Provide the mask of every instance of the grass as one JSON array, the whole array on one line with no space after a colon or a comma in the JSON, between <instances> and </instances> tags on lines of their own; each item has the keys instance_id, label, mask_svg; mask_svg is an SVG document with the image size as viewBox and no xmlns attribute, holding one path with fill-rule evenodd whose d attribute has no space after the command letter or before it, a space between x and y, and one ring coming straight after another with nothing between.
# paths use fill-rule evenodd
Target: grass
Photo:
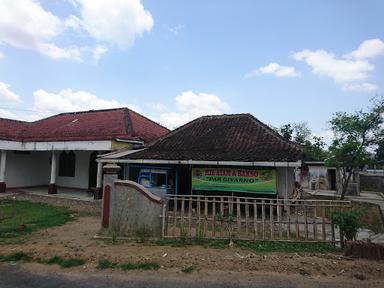
<instances>
[{"instance_id":1,"label":"grass","mask_svg":"<svg viewBox=\"0 0 384 288\"><path fill-rule=\"evenodd\" d=\"M181 270L182 272L188 274L192 273L195 269L195 267L193 266L189 266L184 268Z\"/></svg>"},{"instance_id":2,"label":"grass","mask_svg":"<svg viewBox=\"0 0 384 288\"><path fill-rule=\"evenodd\" d=\"M69 221L74 219L73 213L69 210L65 208L49 206L49 205L41 203L34 203L26 201L2 200L0 203L0 242L9 239L16 238L37 230L64 224Z\"/></svg>"},{"instance_id":3,"label":"grass","mask_svg":"<svg viewBox=\"0 0 384 288\"><path fill-rule=\"evenodd\" d=\"M286 252L290 253L301 252L317 253L338 252L339 249L328 243L314 243L292 242L254 241L235 241L235 245L242 248L260 252ZM229 244L229 240L211 240L207 239L203 240L186 242L178 239L166 239L162 240L156 240L151 242L155 245L163 246L182 247L188 245L199 245L205 247L210 247L219 249L223 249L228 248Z\"/></svg>"},{"instance_id":4,"label":"grass","mask_svg":"<svg viewBox=\"0 0 384 288\"><path fill-rule=\"evenodd\" d=\"M154 240L150 242L153 244L159 246L184 247L188 245L197 245L202 246L208 248L208 247L221 249L223 248L227 248L229 244L229 240L221 240L199 239L191 240L177 239L161 239L157 240Z\"/></svg>"},{"instance_id":5,"label":"grass","mask_svg":"<svg viewBox=\"0 0 384 288\"><path fill-rule=\"evenodd\" d=\"M31 257L27 254L23 252L19 251L7 255L1 256L0 254L0 262L11 262L26 261L30 261L31 259Z\"/></svg>"},{"instance_id":6,"label":"grass","mask_svg":"<svg viewBox=\"0 0 384 288\"><path fill-rule=\"evenodd\" d=\"M54 264L58 264L59 265L63 268L68 268L78 266L85 264L85 260L80 258L68 258L66 259L59 256L53 256L53 257L49 259L46 261L42 261L39 263L45 263L50 265Z\"/></svg>"},{"instance_id":7,"label":"grass","mask_svg":"<svg viewBox=\"0 0 384 288\"><path fill-rule=\"evenodd\" d=\"M95 267L98 269L110 269L119 268L124 271L135 270L156 270L160 268L160 264L153 262L127 262L120 264L111 261L107 259L103 259L98 261L98 265Z\"/></svg>"},{"instance_id":8,"label":"grass","mask_svg":"<svg viewBox=\"0 0 384 288\"><path fill-rule=\"evenodd\" d=\"M380 212L378 205L372 204L370 203L352 202L352 207L357 210L361 212L362 217L361 218L362 224L362 228L366 228L371 230L376 233L384 233L384 225Z\"/></svg>"},{"instance_id":9,"label":"grass","mask_svg":"<svg viewBox=\"0 0 384 288\"><path fill-rule=\"evenodd\" d=\"M117 266L119 265L115 262L111 262L111 261L107 259L103 259L98 261L98 265L95 267L98 269L111 269L119 267Z\"/></svg>"},{"instance_id":10,"label":"grass","mask_svg":"<svg viewBox=\"0 0 384 288\"><path fill-rule=\"evenodd\" d=\"M160 268L160 266L158 263L150 262L128 262L121 264L120 267L123 271L134 270L156 270Z\"/></svg>"},{"instance_id":11,"label":"grass","mask_svg":"<svg viewBox=\"0 0 384 288\"><path fill-rule=\"evenodd\" d=\"M292 242L283 242L261 241L252 242L250 241L236 241L236 245L241 248L248 249L259 252L282 252L295 253L299 252L318 253L336 252L341 250L328 243L314 243Z\"/></svg>"}]
</instances>

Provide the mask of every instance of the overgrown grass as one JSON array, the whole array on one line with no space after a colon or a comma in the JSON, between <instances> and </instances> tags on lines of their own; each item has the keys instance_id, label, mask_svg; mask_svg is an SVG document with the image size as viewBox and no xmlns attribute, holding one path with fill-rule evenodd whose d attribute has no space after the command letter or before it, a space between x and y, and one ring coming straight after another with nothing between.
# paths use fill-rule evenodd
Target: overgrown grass
<instances>
[{"instance_id":1,"label":"overgrown grass","mask_svg":"<svg viewBox=\"0 0 384 288\"><path fill-rule=\"evenodd\" d=\"M361 216L362 228L366 228L371 230L376 233L384 233L384 226L383 219L382 219L378 205L372 204L370 203L352 202L352 208L360 212Z\"/></svg>"},{"instance_id":2,"label":"overgrown grass","mask_svg":"<svg viewBox=\"0 0 384 288\"><path fill-rule=\"evenodd\" d=\"M235 245L242 248L260 252L300 252L319 253L336 252L341 251L333 245L328 243L315 243L293 242L254 241L246 241L236 240ZM188 245L199 245L205 247L210 247L220 249L229 248L229 240L211 240L207 239L196 241L184 241L177 239L165 239L163 240L156 240L151 242L155 245L163 246L182 247Z\"/></svg>"},{"instance_id":3,"label":"overgrown grass","mask_svg":"<svg viewBox=\"0 0 384 288\"><path fill-rule=\"evenodd\" d=\"M95 267L98 269L111 269L119 267L117 266L119 265L115 262L111 262L111 261L107 259L103 259L98 261L98 265Z\"/></svg>"},{"instance_id":4,"label":"overgrown grass","mask_svg":"<svg viewBox=\"0 0 384 288\"><path fill-rule=\"evenodd\" d=\"M45 263L50 265L54 264L58 264L59 265L63 268L68 268L78 266L85 264L85 260L80 258L68 258L66 259L59 256L54 256L46 261L39 262L42 263L46 262Z\"/></svg>"},{"instance_id":5,"label":"overgrown grass","mask_svg":"<svg viewBox=\"0 0 384 288\"><path fill-rule=\"evenodd\" d=\"M30 261L31 259L31 257L27 254L21 251L20 251L5 255L0 255L0 262L9 262L26 261Z\"/></svg>"},{"instance_id":6,"label":"overgrown grass","mask_svg":"<svg viewBox=\"0 0 384 288\"><path fill-rule=\"evenodd\" d=\"M331 244L325 243L315 243L293 242L282 242L262 241L258 241L254 242L250 241L236 241L236 245L239 247L259 252L299 252L320 253L335 252L340 251L340 249Z\"/></svg>"},{"instance_id":7,"label":"overgrown grass","mask_svg":"<svg viewBox=\"0 0 384 288\"><path fill-rule=\"evenodd\" d=\"M66 208L56 207L41 203L34 203L26 201L2 200L0 203L0 242L9 239L18 237L40 229L42 229L63 224L75 218L73 213Z\"/></svg>"},{"instance_id":8,"label":"overgrown grass","mask_svg":"<svg viewBox=\"0 0 384 288\"><path fill-rule=\"evenodd\" d=\"M160 268L160 266L158 263L150 262L128 262L124 263L119 266L123 271L132 270L156 270Z\"/></svg>"},{"instance_id":9,"label":"overgrown grass","mask_svg":"<svg viewBox=\"0 0 384 288\"><path fill-rule=\"evenodd\" d=\"M118 268L124 271L135 270L156 270L160 268L160 264L153 262L126 262L121 264L114 262L111 261L107 259L103 259L98 261L98 265L95 267L98 269L113 269Z\"/></svg>"},{"instance_id":10,"label":"overgrown grass","mask_svg":"<svg viewBox=\"0 0 384 288\"><path fill-rule=\"evenodd\" d=\"M150 242L153 244L159 246L184 247L188 245L199 245L207 248L207 247L223 249L221 248L227 248L229 244L229 240L225 240L217 239L218 240L202 239L186 240L180 239L161 239L157 240L154 240Z\"/></svg>"},{"instance_id":11,"label":"overgrown grass","mask_svg":"<svg viewBox=\"0 0 384 288\"><path fill-rule=\"evenodd\" d=\"M195 267L193 266L188 266L184 268L181 270L182 272L188 274L192 273L195 269Z\"/></svg>"}]
</instances>

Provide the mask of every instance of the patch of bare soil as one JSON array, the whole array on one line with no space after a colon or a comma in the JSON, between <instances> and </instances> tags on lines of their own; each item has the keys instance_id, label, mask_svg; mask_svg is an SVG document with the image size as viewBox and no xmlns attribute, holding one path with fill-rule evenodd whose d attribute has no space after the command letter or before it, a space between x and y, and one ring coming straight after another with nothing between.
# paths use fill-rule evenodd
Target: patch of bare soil
<instances>
[{"instance_id":1,"label":"patch of bare soil","mask_svg":"<svg viewBox=\"0 0 384 288\"><path fill-rule=\"evenodd\" d=\"M311 277L337 277L364 280L384 280L384 261L377 261L362 259L350 259L340 254L334 253L321 254L317 253L260 253L235 247L224 249L206 248L199 246L173 247L167 246L158 246L137 243L133 241L119 243L114 245L110 241L96 240L92 238L100 229L100 217L81 217L76 220L65 225L44 230L31 234L25 243L1 244L0 249L0 255L6 254L17 251L22 251L30 254L35 258L49 258L55 255L66 257L80 257L87 261L86 266L70 268L66 271L94 271L98 261L104 259L120 263L130 261L134 262L141 261L150 261L160 263L162 270L179 271L184 267L193 266L201 272L208 271L227 271L243 273L258 272L271 272L289 274L299 274Z\"/></svg>"}]
</instances>

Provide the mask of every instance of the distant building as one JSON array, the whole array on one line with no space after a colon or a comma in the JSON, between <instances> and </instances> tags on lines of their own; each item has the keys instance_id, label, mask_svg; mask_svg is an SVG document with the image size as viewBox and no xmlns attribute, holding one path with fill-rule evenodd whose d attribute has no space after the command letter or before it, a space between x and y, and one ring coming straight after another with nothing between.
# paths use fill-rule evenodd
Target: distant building
<instances>
[{"instance_id":1,"label":"distant building","mask_svg":"<svg viewBox=\"0 0 384 288\"><path fill-rule=\"evenodd\" d=\"M111 153L100 158L98 161L125 164L126 171L125 178L140 183L156 194L163 197L168 194L202 194L206 195L219 194L233 194L254 197L272 197L289 198L294 188L295 174L295 168L300 167L303 153L299 145L285 139L272 129L249 114L236 114L234 115L204 116L192 121L162 137L146 148L134 153L130 150Z\"/></svg>"},{"instance_id":2,"label":"distant building","mask_svg":"<svg viewBox=\"0 0 384 288\"><path fill-rule=\"evenodd\" d=\"M303 188L307 188L311 190L337 190L338 175L336 168L332 167L327 167L324 161L304 161L302 166L297 171L296 179L300 183Z\"/></svg>"},{"instance_id":3,"label":"distant building","mask_svg":"<svg viewBox=\"0 0 384 288\"><path fill-rule=\"evenodd\" d=\"M127 108L118 108L120 109L96 110L60 114L33 122L18 121L0 118L0 148L1 152L0 169L0 192L14 188L40 186L48 186L48 193L57 193L57 187L68 187L94 191L97 199L101 188L102 174L101 164L97 165L96 159L97 155L123 148L129 149L142 147L146 144L151 142L168 133L168 129Z\"/></svg>"}]
</instances>

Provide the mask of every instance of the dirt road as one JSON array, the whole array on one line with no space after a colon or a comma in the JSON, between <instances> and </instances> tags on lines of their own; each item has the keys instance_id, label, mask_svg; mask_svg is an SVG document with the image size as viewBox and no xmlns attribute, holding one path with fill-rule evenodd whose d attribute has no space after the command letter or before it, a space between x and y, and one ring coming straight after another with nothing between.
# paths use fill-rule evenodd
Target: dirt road
<instances>
[{"instance_id":1,"label":"dirt road","mask_svg":"<svg viewBox=\"0 0 384 288\"><path fill-rule=\"evenodd\" d=\"M118 288L122 287L126 288L133 287L137 288L152 287L167 288L165 287L206 288L249 287L280 288L321 287L363 287L383 287L384 281L375 280L361 282L361 281L342 278L307 277L296 275L285 275L268 273L210 272L198 273L187 275L172 271L140 272L134 271L123 273L116 272L112 274L104 272L79 272L58 270L52 267L49 267L38 264L25 264L21 265L0 264L0 287L5 288L48 288L52 287L57 288L65 288L69 287L74 288L97 288L101 287Z\"/></svg>"},{"instance_id":2,"label":"dirt road","mask_svg":"<svg viewBox=\"0 0 384 288\"><path fill-rule=\"evenodd\" d=\"M93 273L97 272L96 266L99 260L104 259L119 263L130 262L144 262L149 261L158 263L160 267L159 271L176 271L181 273L181 269L191 266L196 267L193 273L205 273L205 271L214 271L226 274L226 271L245 273L279 273L279 275L298 275L308 277L327 277L348 279L362 283L377 280L384 280L384 261L376 261L361 259L352 260L336 253L301 253L257 252L237 247L224 249L206 248L199 246L173 247L167 246L159 246L137 243L133 241L121 243L114 245L109 242L92 239L100 227L100 219L96 217L80 217L79 219L62 226L42 230L31 234L25 242L0 245L0 255L5 255L19 250L29 254L35 259L40 258L47 259L56 255L66 258L77 257L86 260L86 267L73 267L69 271L85 273ZM117 273L117 271L108 270L112 273Z\"/></svg>"}]
</instances>

